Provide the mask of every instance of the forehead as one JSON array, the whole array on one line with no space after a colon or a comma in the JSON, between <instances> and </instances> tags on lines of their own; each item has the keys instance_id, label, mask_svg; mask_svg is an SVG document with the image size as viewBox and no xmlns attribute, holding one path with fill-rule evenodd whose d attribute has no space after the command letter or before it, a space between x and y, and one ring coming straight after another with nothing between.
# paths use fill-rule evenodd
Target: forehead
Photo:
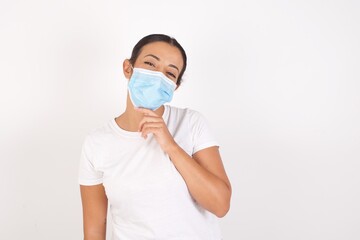
<instances>
[{"instance_id":1,"label":"forehead","mask_svg":"<svg viewBox=\"0 0 360 240\"><path fill-rule=\"evenodd\" d=\"M153 42L143 46L138 58L142 58L148 55L148 54L152 54L160 58L160 61L163 61L166 65L171 64L175 65L176 66L181 70L183 67L183 59L180 50L176 47L169 44L165 42Z\"/></svg>"}]
</instances>

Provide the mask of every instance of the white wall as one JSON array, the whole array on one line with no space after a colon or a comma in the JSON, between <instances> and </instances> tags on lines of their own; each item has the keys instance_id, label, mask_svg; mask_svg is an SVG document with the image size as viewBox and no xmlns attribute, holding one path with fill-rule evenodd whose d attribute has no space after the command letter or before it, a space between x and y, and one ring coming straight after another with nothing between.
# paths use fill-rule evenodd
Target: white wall
<instances>
[{"instance_id":1,"label":"white wall","mask_svg":"<svg viewBox=\"0 0 360 240\"><path fill-rule=\"evenodd\" d=\"M314 239L360 239L360 176L360 75L359 68L360 58L359 1L232 1L226 0L213 2L193 1L103 1L75 0L41 1L0 0L0 7L0 127L0 193L0 239L82 239L81 205L77 180L77 170L81 144L86 133L91 129L124 111L126 82L121 69L123 59L130 56L133 45L142 37L150 33L165 33L177 38L188 52L189 66L183 86L176 93L173 105L197 109L207 117L221 144L222 157L233 187L231 211L220 220L224 239L264 240Z\"/></svg>"}]
</instances>

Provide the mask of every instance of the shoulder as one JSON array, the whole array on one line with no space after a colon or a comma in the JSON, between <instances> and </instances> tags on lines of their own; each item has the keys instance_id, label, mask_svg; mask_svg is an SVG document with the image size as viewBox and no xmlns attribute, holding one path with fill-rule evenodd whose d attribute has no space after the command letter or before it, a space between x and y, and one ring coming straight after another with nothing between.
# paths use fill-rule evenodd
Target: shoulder
<instances>
[{"instance_id":1,"label":"shoulder","mask_svg":"<svg viewBox=\"0 0 360 240\"><path fill-rule=\"evenodd\" d=\"M94 127L89 130L88 131L85 135L84 142L84 144L92 145L96 145L102 142L107 139L110 135L112 135L111 125L111 121L109 119L109 121Z\"/></svg>"},{"instance_id":2,"label":"shoulder","mask_svg":"<svg viewBox=\"0 0 360 240\"><path fill-rule=\"evenodd\" d=\"M187 108L182 108L169 105L167 105L169 109L168 111L170 121L185 123L188 125L190 125L190 127L195 126L200 124L201 125L207 122L206 118L205 117L200 111L190 108L186 107Z\"/></svg>"},{"instance_id":3,"label":"shoulder","mask_svg":"<svg viewBox=\"0 0 360 240\"><path fill-rule=\"evenodd\" d=\"M185 107L187 108L175 107L177 106L165 105L168 107L170 115L175 115L187 117L194 118L194 117L196 118L203 117L203 115L197 110L191 108Z\"/></svg>"}]
</instances>

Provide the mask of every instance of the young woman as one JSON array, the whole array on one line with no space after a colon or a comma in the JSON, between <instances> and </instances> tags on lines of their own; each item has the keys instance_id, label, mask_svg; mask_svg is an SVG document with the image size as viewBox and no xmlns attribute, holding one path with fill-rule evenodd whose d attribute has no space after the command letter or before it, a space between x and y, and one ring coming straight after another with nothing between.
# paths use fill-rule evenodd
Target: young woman
<instances>
[{"instance_id":1,"label":"young woman","mask_svg":"<svg viewBox=\"0 0 360 240\"><path fill-rule=\"evenodd\" d=\"M199 112L188 108L179 108L164 104L171 101L173 93L180 85L182 76L186 68L187 58L184 50L174 38L160 34L154 34L145 37L138 42L134 48L130 59L126 59L123 64L123 72L128 81L127 109L119 116L110 120L102 126L94 129L88 133L83 144L80 163L79 178L83 210L84 240L105 240L108 202L113 222L113 240L173 239L180 240L218 240L222 238L217 218L224 217L230 208L231 186L223 165L216 140L213 136L205 119Z\"/></svg>"}]
</instances>

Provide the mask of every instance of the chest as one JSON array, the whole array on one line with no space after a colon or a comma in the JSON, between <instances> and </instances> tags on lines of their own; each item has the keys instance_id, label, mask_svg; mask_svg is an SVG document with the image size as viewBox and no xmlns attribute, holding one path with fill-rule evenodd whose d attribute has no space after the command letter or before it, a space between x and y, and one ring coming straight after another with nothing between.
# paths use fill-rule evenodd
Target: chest
<instances>
[{"instance_id":1,"label":"chest","mask_svg":"<svg viewBox=\"0 0 360 240\"><path fill-rule=\"evenodd\" d=\"M136 141L126 144L118 144L108 149L102 168L103 174L103 182L110 204L125 209L131 206L137 206L137 209L143 209L138 206L149 204L153 206L157 204L164 205L163 201L174 201L174 199L179 198L181 194L188 196L188 191L185 182L166 153L162 150L156 140L153 136L149 136L146 141ZM146 206L142 206L146 209Z\"/></svg>"}]
</instances>

